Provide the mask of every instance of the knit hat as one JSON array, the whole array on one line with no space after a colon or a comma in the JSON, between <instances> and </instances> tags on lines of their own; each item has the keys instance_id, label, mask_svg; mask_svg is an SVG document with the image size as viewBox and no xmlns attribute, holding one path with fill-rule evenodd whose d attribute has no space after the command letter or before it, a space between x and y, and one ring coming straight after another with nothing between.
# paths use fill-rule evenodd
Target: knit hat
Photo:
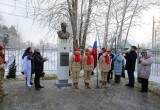
<instances>
[{"instance_id":1,"label":"knit hat","mask_svg":"<svg viewBox=\"0 0 160 110\"><path fill-rule=\"evenodd\" d=\"M4 49L4 48L1 44L0 47L0 51Z\"/></svg>"}]
</instances>

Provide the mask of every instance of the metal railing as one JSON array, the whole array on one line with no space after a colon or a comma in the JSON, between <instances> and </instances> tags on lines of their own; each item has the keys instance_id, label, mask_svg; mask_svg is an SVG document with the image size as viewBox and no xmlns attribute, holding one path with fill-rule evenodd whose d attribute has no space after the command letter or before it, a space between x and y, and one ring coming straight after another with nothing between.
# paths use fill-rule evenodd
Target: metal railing
<instances>
[{"instance_id":1,"label":"metal railing","mask_svg":"<svg viewBox=\"0 0 160 110\"><path fill-rule=\"evenodd\" d=\"M160 51L156 51L158 52L154 52L153 57L152 56L153 63L151 67L151 74L154 75L160 76Z\"/></svg>"},{"instance_id":2,"label":"metal railing","mask_svg":"<svg viewBox=\"0 0 160 110\"><path fill-rule=\"evenodd\" d=\"M40 49L41 51L42 56L50 58L49 59L49 61L45 62L44 65L44 71L56 71L57 69L57 50L56 48L54 49ZM6 48L5 50L6 58L7 59L12 55L14 54L15 56L17 68L17 72L21 72L22 56L25 50L25 49ZM160 76L160 51L158 52L157 52L154 54L153 55L152 60L153 58L153 63L151 67L151 74L154 75ZM6 71L8 71L7 69Z\"/></svg>"},{"instance_id":3,"label":"metal railing","mask_svg":"<svg viewBox=\"0 0 160 110\"><path fill-rule=\"evenodd\" d=\"M42 56L50 58L49 59L49 61L45 62L44 65L44 71L53 71L57 70L57 50L56 48L54 49L40 49L41 51ZM5 49L6 60L12 55L16 56L15 57L17 69L17 72L21 72L22 57L23 53L24 53L25 49L6 48ZM8 71L7 69L6 71Z\"/></svg>"}]
</instances>

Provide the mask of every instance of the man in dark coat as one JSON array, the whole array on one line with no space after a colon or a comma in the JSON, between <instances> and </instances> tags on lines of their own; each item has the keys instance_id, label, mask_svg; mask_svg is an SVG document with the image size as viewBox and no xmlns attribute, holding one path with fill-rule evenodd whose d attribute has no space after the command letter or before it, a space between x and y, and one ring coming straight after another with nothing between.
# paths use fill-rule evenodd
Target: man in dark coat
<instances>
[{"instance_id":1,"label":"man in dark coat","mask_svg":"<svg viewBox=\"0 0 160 110\"><path fill-rule=\"evenodd\" d=\"M105 48L102 48L100 53L98 55L98 59L99 61L101 54L102 56L102 50Z\"/></svg>"},{"instance_id":2,"label":"man in dark coat","mask_svg":"<svg viewBox=\"0 0 160 110\"><path fill-rule=\"evenodd\" d=\"M40 53L40 51L38 48L34 50L34 56L33 54L34 58L33 56L34 64L34 68L35 76L34 80L35 86L35 90L39 91L41 89L39 88L44 88L44 87L40 85L40 78L43 71L43 65L45 61L49 61L48 60L47 58L43 58Z\"/></svg>"},{"instance_id":3,"label":"man in dark coat","mask_svg":"<svg viewBox=\"0 0 160 110\"><path fill-rule=\"evenodd\" d=\"M127 86L133 88L134 86L134 74L136 61L137 57L137 53L135 52L136 48L135 46L132 46L130 52L126 53L124 57L125 57L126 61L125 70L127 70L129 81L129 83L124 86Z\"/></svg>"},{"instance_id":4,"label":"man in dark coat","mask_svg":"<svg viewBox=\"0 0 160 110\"><path fill-rule=\"evenodd\" d=\"M113 76L113 72L114 62L112 61L115 55L109 50L108 51L109 56L110 54L111 66L111 70L109 70L107 77L107 81L109 84L110 80L111 78L112 80Z\"/></svg>"}]
</instances>

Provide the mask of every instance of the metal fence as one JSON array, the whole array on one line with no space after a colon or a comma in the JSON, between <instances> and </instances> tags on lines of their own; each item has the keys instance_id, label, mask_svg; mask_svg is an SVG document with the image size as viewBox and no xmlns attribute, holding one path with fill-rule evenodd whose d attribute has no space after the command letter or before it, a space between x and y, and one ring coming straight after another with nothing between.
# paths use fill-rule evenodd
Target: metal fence
<instances>
[{"instance_id":1,"label":"metal fence","mask_svg":"<svg viewBox=\"0 0 160 110\"><path fill-rule=\"evenodd\" d=\"M154 75L160 76L160 51L155 51L157 52L153 52L153 58L152 56L153 63L151 69L151 74Z\"/></svg>"},{"instance_id":2,"label":"metal fence","mask_svg":"<svg viewBox=\"0 0 160 110\"><path fill-rule=\"evenodd\" d=\"M57 69L57 49L40 49L42 54L42 56L50 58L49 59L49 61L45 62L44 65L44 71L56 71ZM26 49L17 49L7 48L5 49L6 59L7 59L12 55L14 54L15 56L17 68L17 72L21 72L22 56L25 50ZM151 74L154 75L160 76L160 51L156 51L158 52L154 52L153 55L152 60L153 58L153 63L151 69ZM8 71L7 69L6 71Z\"/></svg>"},{"instance_id":3,"label":"metal fence","mask_svg":"<svg viewBox=\"0 0 160 110\"><path fill-rule=\"evenodd\" d=\"M45 62L44 65L44 71L52 71L57 70L57 65L56 67L57 63L57 49L40 49L41 51L42 56L50 58L49 59L49 61ZM24 53L25 49L6 48L5 50L6 60L12 55L16 56L15 57L17 69L17 72L21 72L22 57L23 53ZM7 69L6 71L8 71Z\"/></svg>"}]
</instances>

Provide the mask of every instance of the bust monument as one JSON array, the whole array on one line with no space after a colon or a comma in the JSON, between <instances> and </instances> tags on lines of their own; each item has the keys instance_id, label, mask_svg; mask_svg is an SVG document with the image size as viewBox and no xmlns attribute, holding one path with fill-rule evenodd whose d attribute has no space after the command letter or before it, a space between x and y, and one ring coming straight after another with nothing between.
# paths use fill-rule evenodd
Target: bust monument
<instances>
[{"instance_id":1,"label":"bust monument","mask_svg":"<svg viewBox=\"0 0 160 110\"><path fill-rule=\"evenodd\" d=\"M70 33L66 31L67 24L63 22L62 24L61 22L61 28L62 30L57 32L58 34L59 39L59 43L67 43L68 40L70 36Z\"/></svg>"},{"instance_id":2,"label":"bust monument","mask_svg":"<svg viewBox=\"0 0 160 110\"><path fill-rule=\"evenodd\" d=\"M71 86L71 81L68 79L70 79L69 76L69 53L71 49L71 43L69 41L71 37L70 38L70 33L66 31L67 24L63 22L62 24L61 22L61 26L62 30L57 32L59 38L58 43L57 59L57 79L55 83L57 87L62 87Z\"/></svg>"}]
</instances>

